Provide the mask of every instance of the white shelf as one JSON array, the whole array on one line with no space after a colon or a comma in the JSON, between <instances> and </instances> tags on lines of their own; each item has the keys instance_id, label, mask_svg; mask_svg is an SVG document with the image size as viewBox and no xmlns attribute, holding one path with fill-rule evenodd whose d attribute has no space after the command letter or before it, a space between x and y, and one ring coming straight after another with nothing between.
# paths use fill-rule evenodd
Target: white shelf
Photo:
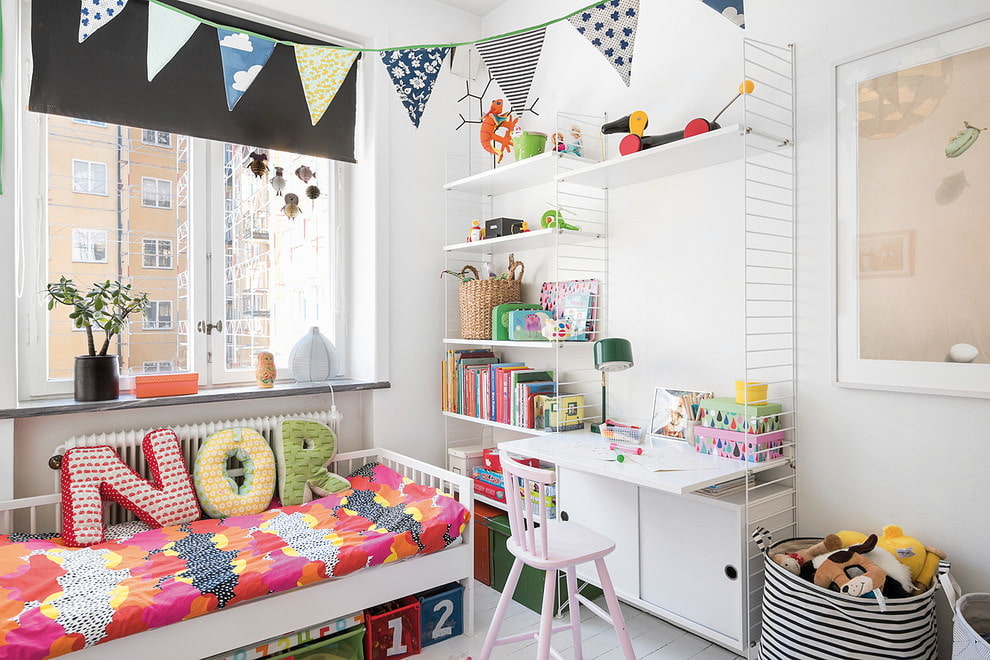
<instances>
[{"instance_id":1,"label":"white shelf","mask_svg":"<svg viewBox=\"0 0 990 660\"><path fill-rule=\"evenodd\" d=\"M614 189L743 158L745 128L737 124L713 131L651 148L632 154L611 159L558 175L557 180L561 182L580 184L600 188Z\"/></svg>"},{"instance_id":2,"label":"white shelf","mask_svg":"<svg viewBox=\"0 0 990 660\"><path fill-rule=\"evenodd\" d=\"M505 502L493 499L476 492L473 493L473 498L475 502L481 502L504 511L507 511L507 505Z\"/></svg>"},{"instance_id":3,"label":"white shelf","mask_svg":"<svg viewBox=\"0 0 990 660\"><path fill-rule=\"evenodd\" d=\"M548 432L538 429L528 428L505 424L481 418L444 411L442 411L443 416L483 425L501 429L516 431L533 436L539 436L548 435Z\"/></svg>"},{"instance_id":4,"label":"white shelf","mask_svg":"<svg viewBox=\"0 0 990 660\"><path fill-rule=\"evenodd\" d=\"M511 250L536 249L548 249L560 245L573 245L597 240L602 238L602 234L593 232L548 228L535 230L528 232L471 242L458 243L444 246L443 251L467 255L491 256L495 254L507 252Z\"/></svg>"},{"instance_id":5,"label":"white shelf","mask_svg":"<svg viewBox=\"0 0 990 660\"><path fill-rule=\"evenodd\" d=\"M500 166L484 172L447 183L444 186L446 190L487 195L497 195L520 190L541 184L553 182L558 170L558 159L563 158L577 162L592 163L589 159L579 158L569 154L560 154L556 152L549 152L519 161Z\"/></svg>"},{"instance_id":6,"label":"white shelf","mask_svg":"<svg viewBox=\"0 0 990 660\"><path fill-rule=\"evenodd\" d=\"M464 339L452 337L445 337L442 343L450 344L492 347L545 349L552 350L559 347L566 346L589 346L593 344L593 341L522 341L516 340L508 341L506 340Z\"/></svg>"}]
</instances>

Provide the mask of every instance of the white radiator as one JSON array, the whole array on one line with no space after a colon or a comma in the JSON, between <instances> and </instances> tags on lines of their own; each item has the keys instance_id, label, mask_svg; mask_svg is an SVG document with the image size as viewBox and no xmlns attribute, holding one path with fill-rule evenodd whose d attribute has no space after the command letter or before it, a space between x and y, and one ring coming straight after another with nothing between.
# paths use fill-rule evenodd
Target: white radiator
<instances>
[{"instance_id":1,"label":"white radiator","mask_svg":"<svg viewBox=\"0 0 990 660\"><path fill-rule=\"evenodd\" d=\"M288 419L308 419L318 421L330 427L339 441L339 431L334 413L330 411L312 411L294 414L246 418L205 423L189 424L169 427L177 434L187 466L191 472L200 445L212 434L225 429L246 427L257 431L271 444L274 432L282 421ZM134 430L120 430L72 437L56 448L50 464L55 470L56 492L58 488L58 462L67 449L89 446L110 446L116 450L122 461L147 480L151 477L142 449L142 441L145 435L159 427ZM134 515L115 503L107 503L104 510L104 523L111 524L135 520ZM237 470L230 470L231 476L237 476Z\"/></svg>"}]
</instances>

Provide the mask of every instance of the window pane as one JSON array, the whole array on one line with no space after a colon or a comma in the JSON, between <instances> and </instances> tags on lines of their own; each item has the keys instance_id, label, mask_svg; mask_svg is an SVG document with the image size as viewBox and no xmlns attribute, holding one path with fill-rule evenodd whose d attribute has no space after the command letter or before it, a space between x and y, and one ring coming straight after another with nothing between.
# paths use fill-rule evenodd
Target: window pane
<instances>
[{"instance_id":1,"label":"window pane","mask_svg":"<svg viewBox=\"0 0 990 660\"><path fill-rule=\"evenodd\" d=\"M178 370L189 370L188 337L178 331L188 329L186 305L189 277L177 278L177 272L187 272L187 249L172 246L188 246L188 209L185 199L177 199L164 209L158 204L162 188L169 191L166 201L171 202L171 190L188 189L188 153L186 137L174 139L171 149L142 143L143 130L110 124L105 130L88 132L81 140L72 119L49 115L47 134L49 171L47 220L49 252L48 281L56 281L62 273L73 279L80 288L88 289L94 282L109 280L132 284L134 291L147 293L152 300L166 303L153 309L150 326L140 314L132 314L122 335L114 338L107 352L121 355L122 373L143 372L145 362L169 362ZM58 307L49 314L48 339L48 378L72 378L74 356L87 352L84 332L74 332L65 307ZM99 351L103 333L97 330L94 337ZM153 207L141 206L147 196L155 203ZM88 197L73 192L88 192ZM186 237L179 243L180 232Z\"/></svg>"},{"instance_id":2,"label":"window pane","mask_svg":"<svg viewBox=\"0 0 990 660\"><path fill-rule=\"evenodd\" d=\"M332 340L330 309L332 238L331 160L267 150L269 172L257 177L248 166L256 148L229 144L225 148L225 298L226 370L253 369L257 351L268 350L275 354L277 364L286 365L292 347L311 326L320 326ZM287 207L285 197L277 194L270 183L276 167L281 167L286 182L284 193L297 195L299 208ZM300 167L316 173L307 182L295 174L298 170L305 176L306 172ZM306 189L311 186L321 194L314 200L307 198Z\"/></svg>"}]
</instances>

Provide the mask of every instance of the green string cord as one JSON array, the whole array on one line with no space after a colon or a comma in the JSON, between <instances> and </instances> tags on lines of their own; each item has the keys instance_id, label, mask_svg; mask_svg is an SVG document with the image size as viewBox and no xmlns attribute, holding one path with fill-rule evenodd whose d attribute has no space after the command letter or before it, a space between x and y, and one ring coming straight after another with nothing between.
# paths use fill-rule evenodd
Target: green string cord
<instances>
[{"instance_id":1,"label":"green string cord","mask_svg":"<svg viewBox=\"0 0 990 660\"><path fill-rule=\"evenodd\" d=\"M426 44L381 48L353 48L341 46L333 46L334 49L356 52L386 52L394 50L405 50L435 48L450 48L471 45L505 38L547 27L553 24L561 22L604 3L608 0L598 0L590 4L561 17L536 25L476 40L441 44ZM149 2L192 19L200 23L216 28L240 33L292 47L299 45L294 42L276 39L249 31L227 26L199 17L158 0L149 0Z\"/></svg>"}]
</instances>

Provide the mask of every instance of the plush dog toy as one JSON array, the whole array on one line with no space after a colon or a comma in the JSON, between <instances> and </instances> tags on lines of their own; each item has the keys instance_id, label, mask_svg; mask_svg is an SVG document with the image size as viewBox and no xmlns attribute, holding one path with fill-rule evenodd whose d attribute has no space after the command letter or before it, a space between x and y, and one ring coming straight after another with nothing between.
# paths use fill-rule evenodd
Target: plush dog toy
<instances>
[{"instance_id":1,"label":"plush dog toy","mask_svg":"<svg viewBox=\"0 0 990 660\"><path fill-rule=\"evenodd\" d=\"M914 584L905 587L908 594L922 593L930 588L940 560L946 558L946 553L934 547L924 545L916 538L905 536L898 525L887 525L878 539L877 547L885 550L910 571L910 581ZM865 541L866 535L859 532L844 530L837 533L842 543L841 547L848 547ZM893 576L900 573L887 569L888 574Z\"/></svg>"},{"instance_id":2,"label":"plush dog toy","mask_svg":"<svg viewBox=\"0 0 990 660\"><path fill-rule=\"evenodd\" d=\"M785 553L778 553L771 555L771 559L776 563L796 575L800 575L802 566L816 557L820 555L840 549L842 546L840 538L835 534L830 534L821 541L804 550Z\"/></svg>"},{"instance_id":3,"label":"plush dog toy","mask_svg":"<svg viewBox=\"0 0 990 660\"><path fill-rule=\"evenodd\" d=\"M818 567L814 576L814 582L817 586L838 591L851 596L862 596L876 590L882 590L886 579L886 573L878 566L864 555L874 550L878 537L874 534L868 537L865 543L832 553Z\"/></svg>"}]
</instances>

